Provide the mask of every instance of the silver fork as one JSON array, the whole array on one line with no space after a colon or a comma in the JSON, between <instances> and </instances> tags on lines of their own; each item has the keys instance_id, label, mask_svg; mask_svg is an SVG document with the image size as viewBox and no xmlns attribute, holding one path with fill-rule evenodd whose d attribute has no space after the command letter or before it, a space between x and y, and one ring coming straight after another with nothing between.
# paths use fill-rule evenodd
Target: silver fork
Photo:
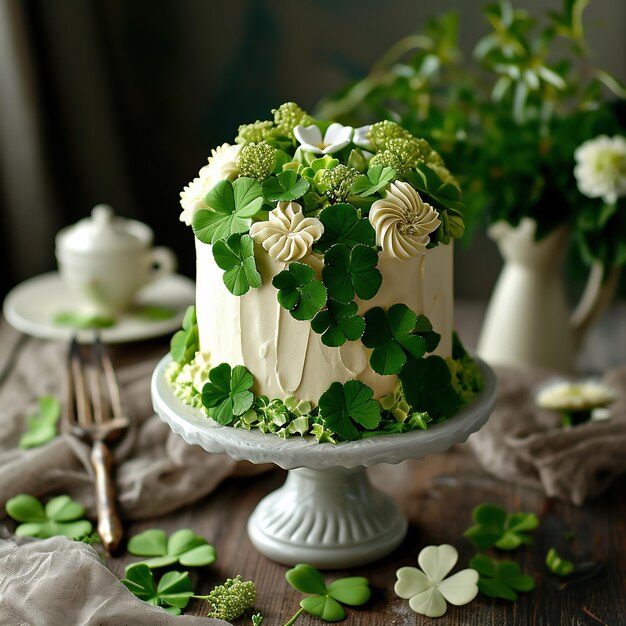
<instances>
[{"instance_id":1,"label":"silver fork","mask_svg":"<svg viewBox=\"0 0 626 626\"><path fill-rule=\"evenodd\" d=\"M129 425L129 421L123 414L118 385L112 363L97 333L91 348L91 360L87 363L76 337L72 338L69 349L67 370L68 386L65 419L70 432L89 442L92 447L90 458L95 475L95 485L98 520L97 529L106 552L113 555L122 541L123 531L117 510L115 489L112 477L113 457L107 444L114 443Z\"/></svg>"}]
</instances>

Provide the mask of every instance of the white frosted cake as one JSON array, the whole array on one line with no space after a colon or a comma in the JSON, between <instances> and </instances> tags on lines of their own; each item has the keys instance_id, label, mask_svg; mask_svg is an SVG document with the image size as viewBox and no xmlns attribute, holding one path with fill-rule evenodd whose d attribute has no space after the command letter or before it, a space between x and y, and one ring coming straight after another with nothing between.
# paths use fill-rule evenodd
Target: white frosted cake
<instances>
[{"instance_id":1,"label":"white frosted cake","mask_svg":"<svg viewBox=\"0 0 626 626\"><path fill-rule=\"evenodd\" d=\"M430 144L389 121L359 128L315 120L291 102L273 111L274 119L241 126L235 144L218 147L198 175L181 194L182 220L194 229L197 260L197 307L189 311L182 329L173 337L170 380L178 395L223 425L260 429L283 436L312 435L320 441L339 442L383 433L406 432L452 416L481 387L479 372L453 333L453 240L464 233L459 186Z\"/></svg>"}]
</instances>

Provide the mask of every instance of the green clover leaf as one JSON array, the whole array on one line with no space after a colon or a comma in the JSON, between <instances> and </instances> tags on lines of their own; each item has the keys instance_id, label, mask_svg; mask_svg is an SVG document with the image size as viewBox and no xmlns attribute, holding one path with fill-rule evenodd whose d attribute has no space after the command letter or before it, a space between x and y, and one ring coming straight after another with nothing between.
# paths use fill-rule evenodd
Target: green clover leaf
<instances>
[{"instance_id":1,"label":"green clover leaf","mask_svg":"<svg viewBox=\"0 0 626 626\"><path fill-rule=\"evenodd\" d=\"M370 299L376 295L382 283L382 275L376 267L378 260L378 253L376 249L358 243L351 250L346 244L336 244L326 251L324 259L325 266L322 271L322 276L331 298L337 302L347 304L354 300L355 295L364 300Z\"/></svg>"},{"instance_id":2,"label":"green clover leaf","mask_svg":"<svg viewBox=\"0 0 626 626\"><path fill-rule=\"evenodd\" d=\"M431 353L436 349L439 344L441 337L441 335L433 330L433 327L429 319L424 314L418 314L415 325L414 333L423 338L426 343L426 352Z\"/></svg>"},{"instance_id":3,"label":"green clover leaf","mask_svg":"<svg viewBox=\"0 0 626 626\"><path fill-rule=\"evenodd\" d=\"M311 326L314 332L322 335L321 339L323 344L330 347L338 347L344 344L346 340L355 341L361 337L365 328L365 322L363 318L357 314L358 310L358 306L354 301L347 304L339 303L329 298L327 305L327 309L318 312L311 322Z\"/></svg>"},{"instance_id":4,"label":"green clover leaf","mask_svg":"<svg viewBox=\"0 0 626 626\"><path fill-rule=\"evenodd\" d=\"M175 532L168 538L165 532L159 529L149 529L134 536L129 540L127 549L133 555L145 557L154 557L144 562L150 569L168 566L177 563L187 567L198 567L212 564L216 558L216 551L206 540L189 529L182 529Z\"/></svg>"},{"instance_id":5,"label":"green clover leaf","mask_svg":"<svg viewBox=\"0 0 626 626\"><path fill-rule=\"evenodd\" d=\"M191 581L187 572L171 571L164 574L156 586L152 570L144 563L133 563L126 567L125 576L121 581L136 597L152 605L162 607L172 615L181 615L181 609L186 607L194 594Z\"/></svg>"},{"instance_id":6,"label":"green clover leaf","mask_svg":"<svg viewBox=\"0 0 626 626\"><path fill-rule=\"evenodd\" d=\"M277 300L283 308L287 309L296 320L311 320L326 302L327 290L323 283L316 278L315 272L310 266L300 263L291 263L287 268L275 276L272 281L273 286L278 290Z\"/></svg>"},{"instance_id":7,"label":"green clover leaf","mask_svg":"<svg viewBox=\"0 0 626 626\"><path fill-rule=\"evenodd\" d=\"M557 554L555 548L551 548L547 554L545 562L550 571L560 577L565 577L570 575L575 570L574 565L571 561L564 559Z\"/></svg>"},{"instance_id":8,"label":"green clover leaf","mask_svg":"<svg viewBox=\"0 0 626 626\"><path fill-rule=\"evenodd\" d=\"M289 169L267 179L263 182L262 189L263 196L266 201L293 201L303 196L310 189L310 184L308 180L299 177L295 171Z\"/></svg>"},{"instance_id":9,"label":"green clover leaf","mask_svg":"<svg viewBox=\"0 0 626 626\"><path fill-rule=\"evenodd\" d=\"M314 180L317 174L321 175L324 170L334 169L333 168L339 165L339 160L328 155L324 155L323 157L317 158L311 161L310 165L301 170L301 175L310 181Z\"/></svg>"},{"instance_id":10,"label":"green clover leaf","mask_svg":"<svg viewBox=\"0 0 626 626\"><path fill-rule=\"evenodd\" d=\"M230 424L236 416L242 415L253 405L254 396L250 389L254 382L252 374L243 366L238 365L233 368L227 363L223 363L209 370L209 381L204 386L202 392L202 403L208 410L209 415L218 423L224 425Z\"/></svg>"},{"instance_id":11,"label":"green clover leaf","mask_svg":"<svg viewBox=\"0 0 626 626\"><path fill-rule=\"evenodd\" d=\"M426 358L416 359L410 356L399 373L407 401L415 411L428 413L434 419L438 417L451 417L458 410L459 402L459 397L451 383L451 373L445 360L437 356L430 356Z\"/></svg>"},{"instance_id":12,"label":"green clover leaf","mask_svg":"<svg viewBox=\"0 0 626 626\"><path fill-rule=\"evenodd\" d=\"M202 242L208 244L214 244L219 240L228 238L231 234L248 232L251 224L251 220L261 209L263 201L261 187L255 179L242 177L238 179L233 183L227 180L220 181L209 191L205 198L205 202L210 209L201 209L194 214L192 221L192 227L195 235Z\"/></svg>"},{"instance_id":13,"label":"green clover leaf","mask_svg":"<svg viewBox=\"0 0 626 626\"><path fill-rule=\"evenodd\" d=\"M40 446L55 438L57 434L57 426L61 413L61 406L59 401L53 396L42 396L38 401L38 408L37 413L27 416L26 420L27 424L27 429L19 439L18 446L25 449Z\"/></svg>"},{"instance_id":14,"label":"green clover leaf","mask_svg":"<svg viewBox=\"0 0 626 626\"><path fill-rule=\"evenodd\" d=\"M478 583L479 591L490 598L500 598L512 601L517 599L517 592L526 592L532 590L535 586L534 579L530 576L522 573L518 564L511 561L494 561L484 554L477 554L470 560L470 567L478 571L480 577Z\"/></svg>"},{"instance_id":15,"label":"green clover leaf","mask_svg":"<svg viewBox=\"0 0 626 626\"><path fill-rule=\"evenodd\" d=\"M493 504L482 504L473 509L472 516L475 524L464 533L478 548L486 549L494 546L503 550L513 550L524 544L532 543L532 539L526 532L537 528L539 521L534 513L508 513L500 506Z\"/></svg>"},{"instance_id":16,"label":"green clover leaf","mask_svg":"<svg viewBox=\"0 0 626 626\"><path fill-rule=\"evenodd\" d=\"M398 374L410 355L419 360L427 351L427 341L422 337L414 334L418 318L416 314L404 304L400 303L390 307L386 313L382 308L378 307L371 309L365 313L366 328L362 338L363 345L373 349L370 358L370 365L375 372L384 375Z\"/></svg>"},{"instance_id":17,"label":"green clover leaf","mask_svg":"<svg viewBox=\"0 0 626 626\"><path fill-rule=\"evenodd\" d=\"M361 577L349 577L336 580L327 586L320 572L308 564L298 564L292 569L287 571L285 575L289 584L299 592L311 595L302 599L300 603L301 609L314 616L329 622L340 621L346 617L346 612L342 605L359 606L365 604L371 596L368 579ZM287 623L292 624L299 613Z\"/></svg>"},{"instance_id":18,"label":"green clover leaf","mask_svg":"<svg viewBox=\"0 0 626 626\"><path fill-rule=\"evenodd\" d=\"M405 176L406 181L419 192L425 193L433 198L441 205L447 209L455 211L457 215L461 215L465 206L461 199L461 193L459 188L454 184L450 182L444 182L436 171L425 163L421 163L414 169Z\"/></svg>"},{"instance_id":19,"label":"green clover leaf","mask_svg":"<svg viewBox=\"0 0 626 626\"><path fill-rule=\"evenodd\" d=\"M113 327L117 323L115 319L111 317L82 312L62 311L54 315L53 321L56 325L63 326L68 326L77 329L97 329Z\"/></svg>"},{"instance_id":20,"label":"green clover leaf","mask_svg":"<svg viewBox=\"0 0 626 626\"><path fill-rule=\"evenodd\" d=\"M254 244L252 239L249 235L233 234L226 240L217 241L213 246L213 254L216 264L225 271L223 280L227 288L233 295L240 296L248 292L250 288L259 288L262 283L262 278L257 269L254 254Z\"/></svg>"},{"instance_id":21,"label":"green clover leaf","mask_svg":"<svg viewBox=\"0 0 626 626\"><path fill-rule=\"evenodd\" d=\"M372 247L376 245L376 234L368 219L360 219L356 208L349 204L337 204L325 208L318 217L324 226L324 233L314 247L317 252L324 253L333 245L339 243L352 247L359 243Z\"/></svg>"},{"instance_id":22,"label":"green clover leaf","mask_svg":"<svg viewBox=\"0 0 626 626\"><path fill-rule=\"evenodd\" d=\"M85 510L79 503L74 501L67 495L61 495L51 499L44 507L38 499L31 495L25 494L20 494L7 501L5 508L8 515L15 520L22 523L16 528L15 535L20 536L28 536L42 538L48 538L61 535L74 539L78 539L92 532L92 525L88 520L82 519Z\"/></svg>"},{"instance_id":23,"label":"green clover leaf","mask_svg":"<svg viewBox=\"0 0 626 626\"><path fill-rule=\"evenodd\" d=\"M196 314L194 305L190 305L186 310L182 324L182 330L177 331L173 336L170 343L170 353L173 359L183 365L190 362L194 357L195 353L199 350L199 338L198 334Z\"/></svg>"},{"instance_id":24,"label":"green clover leaf","mask_svg":"<svg viewBox=\"0 0 626 626\"><path fill-rule=\"evenodd\" d=\"M381 416L379 403L373 399L373 390L359 380L349 380L344 385L335 381L322 395L319 400L319 407L320 413L328 428L347 440L355 440L361 438L357 425L369 430L376 428L380 422Z\"/></svg>"},{"instance_id":25,"label":"green clover leaf","mask_svg":"<svg viewBox=\"0 0 626 626\"><path fill-rule=\"evenodd\" d=\"M374 166L369 168L366 175L360 176L356 179L351 188L352 193L365 197L385 190L388 186L396 177L396 172L392 167Z\"/></svg>"}]
</instances>

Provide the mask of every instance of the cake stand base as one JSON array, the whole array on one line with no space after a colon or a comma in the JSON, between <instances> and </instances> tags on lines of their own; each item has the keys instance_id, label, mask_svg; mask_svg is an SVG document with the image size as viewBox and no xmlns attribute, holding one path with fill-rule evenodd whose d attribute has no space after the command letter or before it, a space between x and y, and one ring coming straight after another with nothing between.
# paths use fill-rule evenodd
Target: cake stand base
<instances>
[{"instance_id":1,"label":"cake stand base","mask_svg":"<svg viewBox=\"0 0 626 626\"><path fill-rule=\"evenodd\" d=\"M303 468L290 470L285 484L260 502L248 522L248 535L257 549L272 560L289 565L305 562L319 568L346 568L372 562L392 552L404 539L407 529L406 519L394 502L370 483L364 467L349 468L335 468L319 471Z\"/></svg>"}]
</instances>

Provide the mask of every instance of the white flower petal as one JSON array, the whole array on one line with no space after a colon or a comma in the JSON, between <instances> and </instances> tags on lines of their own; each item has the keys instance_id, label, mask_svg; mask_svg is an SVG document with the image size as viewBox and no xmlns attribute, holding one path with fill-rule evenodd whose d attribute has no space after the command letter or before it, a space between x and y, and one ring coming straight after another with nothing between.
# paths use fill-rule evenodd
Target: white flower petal
<instances>
[{"instance_id":1,"label":"white flower petal","mask_svg":"<svg viewBox=\"0 0 626 626\"><path fill-rule=\"evenodd\" d=\"M344 142L348 142L351 140L354 128L348 126L344 126L338 123L332 123L328 128L324 136L324 144L328 145L335 144L339 144Z\"/></svg>"},{"instance_id":2,"label":"white flower petal","mask_svg":"<svg viewBox=\"0 0 626 626\"><path fill-rule=\"evenodd\" d=\"M412 597L409 601L409 605L413 611L428 617L439 617L445 614L447 607L445 599L436 587L433 587Z\"/></svg>"},{"instance_id":3,"label":"white flower petal","mask_svg":"<svg viewBox=\"0 0 626 626\"><path fill-rule=\"evenodd\" d=\"M442 581L455 565L458 559L458 552L454 547L448 544L444 544L437 546L428 546L421 550L418 556L418 562L421 568L431 581L438 582Z\"/></svg>"},{"instance_id":4,"label":"white flower petal","mask_svg":"<svg viewBox=\"0 0 626 626\"><path fill-rule=\"evenodd\" d=\"M294 135L295 137L301 145L301 150L307 152L321 153L323 141L321 130L316 125L302 126L304 125L299 125L294 128Z\"/></svg>"},{"instance_id":5,"label":"white flower petal","mask_svg":"<svg viewBox=\"0 0 626 626\"><path fill-rule=\"evenodd\" d=\"M355 129L352 141L356 145L367 150L372 150L373 147L368 137L371 125L367 125Z\"/></svg>"},{"instance_id":6,"label":"white flower petal","mask_svg":"<svg viewBox=\"0 0 626 626\"><path fill-rule=\"evenodd\" d=\"M441 582L438 586L439 590L447 602L457 606L461 606L470 602L475 598L478 592L478 588L477 584L479 577L477 570L467 568L455 574Z\"/></svg>"},{"instance_id":7,"label":"white flower petal","mask_svg":"<svg viewBox=\"0 0 626 626\"><path fill-rule=\"evenodd\" d=\"M397 580L394 587L395 594L404 599L408 599L432 587L433 585L422 571L414 567L402 567L396 571Z\"/></svg>"},{"instance_id":8,"label":"white flower petal","mask_svg":"<svg viewBox=\"0 0 626 626\"><path fill-rule=\"evenodd\" d=\"M324 148L322 152L324 154L332 154L337 152L344 148L349 144L349 139L341 142L329 145Z\"/></svg>"}]
</instances>

